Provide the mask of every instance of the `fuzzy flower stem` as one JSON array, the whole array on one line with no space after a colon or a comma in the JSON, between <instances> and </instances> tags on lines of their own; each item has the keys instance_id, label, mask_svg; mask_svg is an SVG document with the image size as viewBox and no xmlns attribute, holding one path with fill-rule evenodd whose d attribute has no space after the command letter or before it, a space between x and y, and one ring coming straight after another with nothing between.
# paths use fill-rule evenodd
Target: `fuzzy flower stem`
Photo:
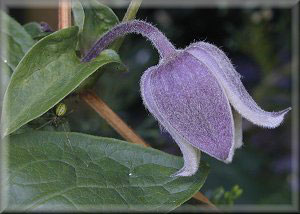
<instances>
[{"instance_id":1,"label":"fuzzy flower stem","mask_svg":"<svg viewBox=\"0 0 300 214\"><path fill-rule=\"evenodd\" d=\"M123 18L122 22L127 22L131 20L135 19L137 13L142 3L142 0L132 0L130 3L128 8ZM110 47L112 49L116 51L118 51L122 44L125 38L126 37L122 37L113 42L115 43L113 43Z\"/></svg>"},{"instance_id":2,"label":"fuzzy flower stem","mask_svg":"<svg viewBox=\"0 0 300 214\"><path fill-rule=\"evenodd\" d=\"M135 33L140 34L150 40L154 46L158 51L161 57L164 58L173 54L176 50L175 48L162 32L161 32L155 27L150 24L143 21L135 20L133 21L125 22L118 25L113 28L102 36L82 59L83 62L88 62L99 55L106 47L116 39L129 33Z\"/></svg>"}]
</instances>

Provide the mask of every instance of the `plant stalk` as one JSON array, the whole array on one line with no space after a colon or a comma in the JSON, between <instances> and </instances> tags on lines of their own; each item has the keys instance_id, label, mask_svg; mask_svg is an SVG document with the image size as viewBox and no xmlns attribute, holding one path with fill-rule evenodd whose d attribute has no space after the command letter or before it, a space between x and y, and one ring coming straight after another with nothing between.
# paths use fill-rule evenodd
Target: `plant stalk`
<instances>
[{"instance_id":1,"label":"plant stalk","mask_svg":"<svg viewBox=\"0 0 300 214\"><path fill-rule=\"evenodd\" d=\"M192 197L195 199L202 202L203 203L207 204L207 205L210 209L215 211L219 211L217 207L205 196L200 192L198 192Z\"/></svg>"},{"instance_id":2,"label":"plant stalk","mask_svg":"<svg viewBox=\"0 0 300 214\"><path fill-rule=\"evenodd\" d=\"M61 29L67 28L71 26L71 4L70 0L59 0L58 20L58 28Z\"/></svg>"},{"instance_id":3,"label":"plant stalk","mask_svg":"<svg viewBox=\"0 0 300 214\"><path fill-rule=\"evenodd\" d=\"M117 133L118 133L125 139L130 142L148 147L149 145L140 137L112 110L111 109L104 101L99 98L95 92L90 90L85 92L80 95L81 99L83 100L101 116L105 121L109 123L111 127L115 129Z\"/></svg>"}]
</instances>

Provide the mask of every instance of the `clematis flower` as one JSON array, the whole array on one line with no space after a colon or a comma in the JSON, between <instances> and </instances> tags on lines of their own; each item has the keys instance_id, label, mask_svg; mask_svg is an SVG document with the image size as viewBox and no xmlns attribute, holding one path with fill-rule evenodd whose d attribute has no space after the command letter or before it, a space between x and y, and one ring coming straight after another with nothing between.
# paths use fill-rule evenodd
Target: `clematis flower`
<instances>
[{"instance_id":1,"label":"clematis flower","mask_svg":"<svg viewBox=\"0 0 300 214\"><path fill-rule=\"evenodd\" d=\"M183 155L184 167L173 176L192 176L198 169L200 158L200 151L204 152L213 157L226 163L230 163L236 149L242 146L242 117L259 126L267 128L274 128L280 125L290 108L277 112L267 112L261 109L247 92L240 79L241 78L224 52L215 46L205 42L196 42L181 50L176 49L159 30L150 24L142 21L135 20L117 25L98 40L82 61L87 62L95 57L115 39L128 33L138 33L150 40L160 53L160 63L146 70L142 76L140 84L142 97L145 106L161 125L173 138L180 148Z\"/></svg>"}]
</instances>

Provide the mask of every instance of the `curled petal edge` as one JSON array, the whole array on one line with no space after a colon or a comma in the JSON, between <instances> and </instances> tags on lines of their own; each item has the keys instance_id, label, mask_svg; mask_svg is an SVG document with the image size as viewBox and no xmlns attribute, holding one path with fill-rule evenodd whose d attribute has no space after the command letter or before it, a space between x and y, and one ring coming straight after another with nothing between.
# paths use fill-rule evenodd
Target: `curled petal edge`
<instances>
[{"instance_id":1,"label":"curled petal edge","mask_svg":"<svg viewBox=\"0 0 300 214\"><path fill-rule=\"evenodd\" d=\"M252 98L246 90L243 85L240 79L240 75L234 68L232 64L228 58L225 53L215 46L211 44L204 42L198 42L192 44L184 50L187 51L200 61L205 64L216 78L225 91L230 103L238 113L248 120L257 125L268 128L274 128L280 125L282 122L286 113L292 109L290 108L277 112L268 112L261 109Z\"/></svg>"},{"instance_id":2,"label":"curled petal edge","mask_svg":"<svg viewBox=\"0 0 300 214\"><path fill-rule=\"evenodd\" d=\"M234 126L234 132L233 130L234 136L234 143L231 148L227 159L224 162L228 164L229 163L231 163L234 155L235 150L241 147L242 147L243 143L242 138L242 116L236 111L232 108L232 114Z\"/></svg>"}]
</instances>

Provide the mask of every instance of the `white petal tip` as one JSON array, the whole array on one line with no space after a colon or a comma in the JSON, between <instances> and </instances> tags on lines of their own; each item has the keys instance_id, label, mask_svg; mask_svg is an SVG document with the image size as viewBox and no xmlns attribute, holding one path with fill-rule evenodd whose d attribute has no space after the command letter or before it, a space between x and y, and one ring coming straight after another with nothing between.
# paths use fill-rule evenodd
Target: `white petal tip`
<instances>
[{"instance_id":1,"label":"white petal tip","mask_svg":"<svg viewBox=\"0 0 300 214\"><path fill-rule=\"evenodd\" d=\"M260 125L267 128L275 128L279 126L283 122L284 118L284 117L292 108L290 107L288 108L287 108L281 111L275 112L272 113L274 118L277 118L277 121L272 125L266 126L268 125L263 126L265 125L263 124Z\"/></svg>"},{"instance_id":2,"label":"white petal tip","mask_svg":"<svg viewBox=\"0 0 300 214\"><path fill-rule=\"evenodd\" d=\"M186 177L191 176L195 174L197 172L198 168L193 170L192 171L187 169L184 167L175 173L169 176L172 177Z\"/></svg>"},{"instance_id":3,"label":"white petal tip","mask_svg":"<svg viewBox=\"0 0 300 214\"><path fill-rule=\"evenodd\" d=\"M232 157L228 158L223 162L227 164L228 164L232 162Z\"/></svg>"},{"instance_id":4,"label":"white petal tip","mask_svg":"<svg viewBox=\"0 0 300 214\"><path fill-rule=\"evenodd\" d=\"M239 148L243 147L244 143L242 142L239 143L235 145L235 149L239 149Z\"/></svg>"},{"instance_id":5,"label":"white petal tip","mask_svg":"<svg viewBox=\"0 0 300 214\"><path fill-rule=\"evenodd\" d=\"M293 109L290 107L288 108L287 108L281 111L274 113L276 115L282 115L283 116L291 110Z\"/></svg>"},{"instance_id":6,"label":"white petal tip","mask_svg":"<svg viewBox=\"0 0 300 214\"><path fill-rule=\"evenodd\" d=\"M281 111L275 112L265 112L257 115L254 113L246 115L241 115L251 122L256 125L264 128L268 128L271 129L276 128L281 125L282 121L283 122L285 115L293 108L289 107Z\"/></svg>"}]
</instances>

